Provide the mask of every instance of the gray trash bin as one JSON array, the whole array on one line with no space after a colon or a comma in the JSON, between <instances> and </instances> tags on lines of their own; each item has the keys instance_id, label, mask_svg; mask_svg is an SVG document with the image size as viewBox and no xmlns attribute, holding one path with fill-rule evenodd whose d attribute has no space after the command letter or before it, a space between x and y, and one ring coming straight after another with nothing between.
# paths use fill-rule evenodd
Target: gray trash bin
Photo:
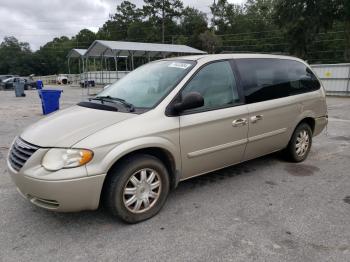
<instances>
[{"instance_id":1,"label":"gray trash bin","mask_svg":"<svg viewBox=\"0 0 350 262\"><path fill-rule=\"evenodd\" d=\"M24 89L24 82L20 81L16 82L14 82L14 86L15 92L16 97L23 97L25 96Z\"/></svg>"}]
</instances>

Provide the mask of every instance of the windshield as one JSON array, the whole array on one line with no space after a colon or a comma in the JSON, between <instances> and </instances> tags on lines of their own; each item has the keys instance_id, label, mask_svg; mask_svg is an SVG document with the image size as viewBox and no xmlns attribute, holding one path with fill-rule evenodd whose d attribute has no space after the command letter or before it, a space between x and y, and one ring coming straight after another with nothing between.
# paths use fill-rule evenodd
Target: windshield
<instances>
[{"instance_id":1,"label":"windshield","mask_svg":"<svg viewBox=\"0 0 350 262\"><path fill-rule=\"evenodd\" d=\"M158 61L147 64L131 72L120 80L116 82L100 93L99 93L97 97L108 97L121 99L134 106L140 108L152 108L181 81L184 76L191 70L195 63L194 61L180 60L172 61Z\"/></svg>"}]
</instances>

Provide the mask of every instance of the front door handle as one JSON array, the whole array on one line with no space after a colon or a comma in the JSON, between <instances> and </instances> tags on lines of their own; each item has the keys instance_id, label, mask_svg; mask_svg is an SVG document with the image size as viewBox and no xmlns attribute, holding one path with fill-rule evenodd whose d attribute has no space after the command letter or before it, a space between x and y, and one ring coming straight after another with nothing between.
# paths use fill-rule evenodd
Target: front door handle
<instances>
[{"instance_id":1,"label":"front door handle","mask_svg":"<svg viewBox=\"0 0 350 262\"><path fill-rule=\"evenodd\" d=\"M261 120L263 119L263 115L255 115L257 116L252 116L250 119L252 123L256 123Z\"/></svg>"},{"instance_id":2,"label":"front door handle","mask_svg":"<svg viewBox=\"0 0 350 262\"><path fill-rule=\"evenodd\" d=\"M243 118L235 120L232 122L233 127L235 127L244 126L248 123L246 118Z\"/></svg>"}]
</instances>

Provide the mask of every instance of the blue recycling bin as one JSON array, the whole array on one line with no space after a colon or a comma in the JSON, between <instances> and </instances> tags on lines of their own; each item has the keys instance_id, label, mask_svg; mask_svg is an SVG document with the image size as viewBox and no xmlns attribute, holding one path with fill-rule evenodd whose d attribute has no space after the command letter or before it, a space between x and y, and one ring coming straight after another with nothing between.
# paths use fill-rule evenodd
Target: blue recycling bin
<instances>
[{"instance_id":1,"label":"blue recycling bin","mask_svg":"<svg viewBox=\"0 0 350 262\"><path fill-rule=\"evenodd\" d=\"M44 115L46 115L57 110L59 110L59 101L61 94L64 91L62 90L55 90L49 89L51 90L44 89L46 90L43 89L39 90L38 89L39 96L41 100L42 104L42 110Z\"/></svg>"},{"instance_id":2,"label":"blue recycling bin","mask_svg":"<svg viewBox=\"0 0 350 262\"><path fill-rule=\"evenodd\" d=\"M37 80L36 82L36 86L38 90L41 90L43 88L43 84L42 80Z\"/></svg>"}]
</instances>

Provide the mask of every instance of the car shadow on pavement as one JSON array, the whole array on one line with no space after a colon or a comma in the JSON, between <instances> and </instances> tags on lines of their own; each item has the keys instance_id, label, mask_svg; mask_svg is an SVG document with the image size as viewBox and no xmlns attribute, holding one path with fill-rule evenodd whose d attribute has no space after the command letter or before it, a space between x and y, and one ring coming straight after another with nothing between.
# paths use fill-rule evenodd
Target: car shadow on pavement
<instances>
[{"instance_id":1,"label":"car shadow on pavement","mask_svg":"<svg viewBox=\"0 0 350 262\"><path fill-rule=\"evenodd\" d=\"M221 169L210 173L199 176L183 181L179 184L178 188L188 187L193 188L202 186L224 180L230 179L234 179L239 176L254 175L255 172L262 169L267 166L271 165L275 162L286 162L280 152L267 155L251 160L238 164Z\"/></svg>"}]
</instances>

